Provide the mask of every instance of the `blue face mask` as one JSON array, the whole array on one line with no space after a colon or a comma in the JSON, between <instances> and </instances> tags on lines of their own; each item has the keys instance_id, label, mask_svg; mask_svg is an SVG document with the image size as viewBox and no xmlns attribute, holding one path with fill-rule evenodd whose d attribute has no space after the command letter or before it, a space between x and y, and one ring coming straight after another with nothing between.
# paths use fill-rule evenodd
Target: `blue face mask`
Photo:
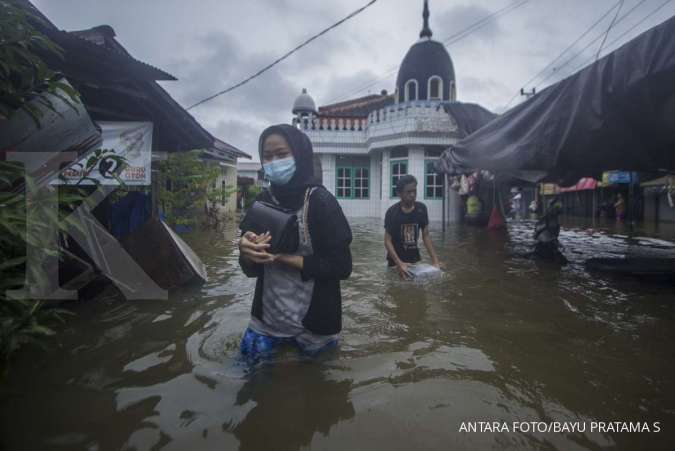
<instances>
[{"instance_id":1,"label":"blue face mask","mask_svg":"<svg viewBox=\"0 0 675 451\"><path fill-rule=\"evenodd\" d=\"M280 185L285 185L291 179L295 172L296 167L294 158L290 157L263 164L264 171L267 177L273 184Z\"/></svg>"}]
</instances>

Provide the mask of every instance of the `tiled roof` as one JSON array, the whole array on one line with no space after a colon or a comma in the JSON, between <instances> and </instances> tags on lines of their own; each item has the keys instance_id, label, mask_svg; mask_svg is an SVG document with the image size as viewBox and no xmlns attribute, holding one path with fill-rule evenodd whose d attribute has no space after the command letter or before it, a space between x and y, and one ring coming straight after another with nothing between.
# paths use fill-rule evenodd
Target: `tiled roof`
<instances>
[{"instance_id":1,"label":"tiled roof","mask_svg":"<svg viewBox=\"0 0 675 451\"><path fill-rule=\"evenodd\" d=\"M333 117L367 117L370 112L385 107L394 103L394 95L383 95L370 95L338 103L319 107L319 115Z\"/></svg>"}]
</instances>

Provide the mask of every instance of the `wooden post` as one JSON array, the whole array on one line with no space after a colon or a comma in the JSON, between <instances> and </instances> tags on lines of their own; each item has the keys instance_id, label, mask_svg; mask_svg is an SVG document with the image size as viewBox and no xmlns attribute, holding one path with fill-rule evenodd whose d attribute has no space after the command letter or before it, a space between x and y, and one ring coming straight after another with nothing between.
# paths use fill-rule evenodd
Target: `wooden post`
<instances>
[{"instance_id":1,"label":"wooden post","mask_svg":"<svg viewBox=\"0 0 675 451\"><path fill-rule=\"evenodd\" d=\"M597 198L596 194L597 187L594 187L592 194L592 226L594 227L596 226L596 222L597 202Z\"/></svg>"},{"instance_id":2,"label":"wooden post","mask_svg":"<svg viewBox=\"0 0 675 451\"><path fill-rule=\"evenodd\" d=\"M443 173L443 186L442 207L442 225L443 231L445 231L446 225L446 202L447 180L447 173Z\"/></svg>"}]
</instances>

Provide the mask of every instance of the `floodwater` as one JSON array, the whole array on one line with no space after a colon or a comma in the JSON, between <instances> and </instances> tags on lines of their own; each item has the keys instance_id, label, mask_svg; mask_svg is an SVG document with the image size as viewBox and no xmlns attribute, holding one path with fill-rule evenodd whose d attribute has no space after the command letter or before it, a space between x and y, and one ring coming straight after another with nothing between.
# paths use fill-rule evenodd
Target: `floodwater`
<instances>
[{"instance_id":1,"label":"floodwater","mask_svg":"<svg viewBox=\"0 0 675 451\"><path fill-rule=\"evenodd\" d=\"M533 222L512 222L507 233L449 224L444 234L439 224L432 224L432 236L447 270L443 278L419 284L399 281L385 268L380 221L353 221L354 274L343 284L344 326L341 347L315 361L302 360L292 349L281 354L276 362L246 372L236 361L238 341L248 322L254 280L246 278L238 268L234 226L221 231L203 231L184 236L207 265L210 279L206 285L173 292L169 301L107 301L79 305L50 350L21 353L0 393L0 448L7 450L300 450L555 449L560 450L631 449L675 449L675 284L654 283L587 273L582 264L588 257L618 255L675 255L674 229L642 229L630 238L624 226L589 229L587 225L566 223L560 238L571 264L565 267L536 263L519 256L528 249ZM634 433L600 430L597 422L647 422L651 432ZM527 432L529 421L545 428L557 421L578 432ZM499 422L502 432L490 431L480 422Z\"/></svg>"}]
</instances>

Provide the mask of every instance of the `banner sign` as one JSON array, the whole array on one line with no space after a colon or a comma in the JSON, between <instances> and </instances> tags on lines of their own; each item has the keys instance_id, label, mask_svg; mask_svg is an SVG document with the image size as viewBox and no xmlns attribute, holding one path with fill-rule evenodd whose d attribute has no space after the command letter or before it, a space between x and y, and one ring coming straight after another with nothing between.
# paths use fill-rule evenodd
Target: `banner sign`
<instances>
[{"instance_id":1,"label":"banner sign","mask_svg":"<svg viewBox=\"0 0 675 451\"><path fill-rule=\"evenodd\" d=\"M101 128L101 134L102 140L101 149L114 151L114 155L125 157L128 165L119 173L119 178L127 185L139 186L151 184L151 157L153 124L149 122L102 122L96 122ZM75 184L84 175L97 180L103 185L119 185L116 179L110 175L117 169L117 163L113 160L104 158L87 174L83 173L91 154L62 172L67 184ZM58 185L65 184L62 180L56 179L51 184ZM81 184L90 186L93 182L85 180Z\"/></svg>"},{"instance_id":2,"label":"banner sign","mask_svg":"<svg viewBox=\"0 0 675 451\"><path fill-rule=\"evenodd\" d=\"M603 173L603 185L619 184L623 184L638 183L639 178L637 172L612 171L608 171Z\"/></svg>"}]
</instances>

